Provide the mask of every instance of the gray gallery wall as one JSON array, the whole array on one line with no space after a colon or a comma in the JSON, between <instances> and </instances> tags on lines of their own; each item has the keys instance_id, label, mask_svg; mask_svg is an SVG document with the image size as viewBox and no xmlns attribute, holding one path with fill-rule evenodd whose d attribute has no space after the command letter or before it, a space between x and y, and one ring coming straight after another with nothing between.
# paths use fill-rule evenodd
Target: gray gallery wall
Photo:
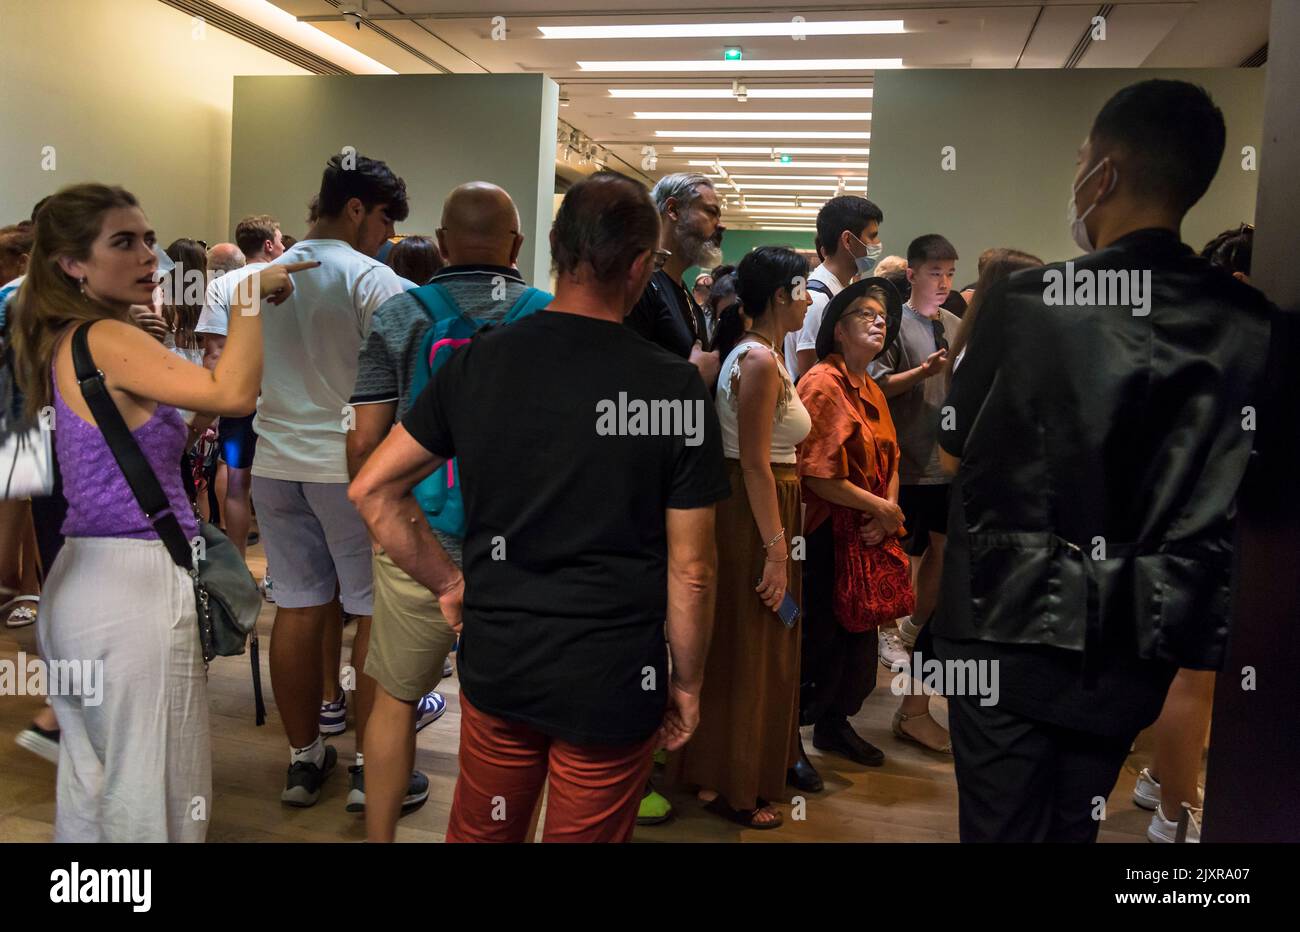
<instances>
[{"instance_id":1,"label":"gray gallery wall","mask_svg":"<svg viewBox=\"0 0 1300 932\"><path fill-rule=\"evenodd\" d=\"M382 159L406 182L411 209L410 218L397 226L399 232L432 234L438 226L443 198L455 185L474 180L489 181L509 190L519 209L525 242L518 264L526 279L544 286L548 280L550 256L547 241L551 221L559 87L543 74L453 75L246 77L235 78L231 170L230 223L249 213L269 212L280 218L285 231L301 237L309 198L317 191L325 161L348 145L364 156Z\"/></svg>"},{"instance_id":2,"label":"gray gallery wall","mask_svg":"<svg viewBox=\"0 0 1300 932\"><path fill-rule=\"evenodd\" d=\"M876 72L871 128L868 196L882 207L886 219L881 231L887 253L904 253L909 240L924 233L941 232L954 242L959 254L958 285L974 280L979 251L991 246L1022 248L1050 262L1079 255L1066 224L1066 200L1076 167L1076 154L1098 109L1120 87L1149 78L1180 78L1204 85L1224 113L1227 133L1224 158L1212 187L1189 214L1183 228L1183 240L1198 249L1217 233L1242 221L1253 221L1258 171L1243 170L1242 148L1260 146L1264 96L1264 69L1075 69L1068 71L1034 70L916 70ZM945 146L955 147L955 170L943 170L942 153Z\"/></svg>"}]
</instances>

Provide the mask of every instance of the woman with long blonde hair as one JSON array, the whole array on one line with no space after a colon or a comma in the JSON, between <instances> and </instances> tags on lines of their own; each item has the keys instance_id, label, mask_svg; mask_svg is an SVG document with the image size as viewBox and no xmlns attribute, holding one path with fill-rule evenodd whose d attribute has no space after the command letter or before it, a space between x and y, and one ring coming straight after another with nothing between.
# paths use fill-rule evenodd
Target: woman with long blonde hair
<instances>
[{"instance_id":1,"label":"woman with long blonde hair","mask_svg":"<svg viewBox=\"0 0 1300 932\"><path fill-rule=\"evenodd\" d=\"M82 676L47 684L61 729L55 825L55 841L203 841L211 811L211 763L206 686L191 579L172 560L154 525L164 515L173 514L190 540L199 533L177 469L187 432L176 408L232 415L248 414L256 404L263 359L259 294L276 304L292 290L289 274L315 264L274 265L262 270L254 298L233 315L225 353L213 372L180 358L134 324L129 307L149 304L156 284L155 234L134 196L119 187L83 183L63 189L44 203L37 216L35 242L12 319L15 368L30 415L54 416L55 444L68 510L62 531L67 539L47 578L37 627L41 653L51 670L76 668ZM168 498L169 508L158 515L143 514L81 393L72 358L72 334L84 326L90 352L106 390Z\"/></svg>"}]
</instances>

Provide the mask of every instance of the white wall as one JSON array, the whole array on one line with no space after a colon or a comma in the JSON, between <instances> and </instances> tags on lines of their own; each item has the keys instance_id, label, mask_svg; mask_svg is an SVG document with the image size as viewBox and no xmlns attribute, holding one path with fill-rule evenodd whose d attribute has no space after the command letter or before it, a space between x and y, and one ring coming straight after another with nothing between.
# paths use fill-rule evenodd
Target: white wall
<instances>
[{"instance_id":1,"label":"white wall","mask_svg":"<svg viewBox=\"0 0 1300 932\"><path fill-rule=\"evenodd\" d=\"M210 25L199 32L189 16L155 0L0 0L0 226L27 218L35 201L65 185L86 181L120 184L136 194L164 244L182 235L214 242L230 238L229 196L233 79L234 75L303 75L306 71ZM53 147L53 171L45 170L45 147Z\"/></svg>"}]
</instances>

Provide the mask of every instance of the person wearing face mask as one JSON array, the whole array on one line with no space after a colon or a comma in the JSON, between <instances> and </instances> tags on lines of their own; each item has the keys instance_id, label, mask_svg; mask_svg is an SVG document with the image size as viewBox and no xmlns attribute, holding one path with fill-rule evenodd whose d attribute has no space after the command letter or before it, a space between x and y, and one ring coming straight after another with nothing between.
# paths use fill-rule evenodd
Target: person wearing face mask
<instances>
[{"instance_id":1,"label":"person wearing face mask","mask_svg":"<svg viewBox=\"0 0 1300 932\"><path fill-rule=\"evenodd\" d=\"M1100 109L1080 150L1066 217L1074 240L1086 256L1013 274L984 297L963 363L955 372L938 435L946 467L955 473L939 609L930 626L936 658L998 673L997 697L949 696L962 841L1092 842L1099 832L1098 801L1109 797L1136 734L1156 720L1178 667L1209 671L1221 667L1229 635L1236 497L1251 457L1255 431L1243 428L1242 411L1266 403L1265 372L1274 309L1259 291L1211 266L1180 240L1183 217L1212 184L1225 148L1224 116L1202 88L1178 80L1148 80L1121 89ZM1118 295L1100 287L1063 299L1061 284L1067 274L1075 283L1127 279L1131 287Z\"/></svg>"},{"instance_id":2,"label":"person wearing face mask","mask_svg":"<svg viewBox=\"0 0 1300 932\"><path fill-rule=\"evenodd\" d=\"M807 286L812 301L802 327L785 338L783 348L787 369L795 380L817 363L816 344L823 313L829 302L855 277L869 277L883 253L883 245L880 240L880 226L883 221L883 212L874 202L856 195L843 195L829 199L818 212L816 225L823 261L808 275Z\"/></svg>"},{"instance_id":3,"label":"person wearing face mask","mask_svg":"<svg viewBox=\"0 0 1300 932\"><path fill-rule=\"evenodd\" d=\"M266 365L254 426L258 441L252 463L252 498L268 561L275 574L276 612L270 650L270 671L276 701L290 746L290 764L280 801L299 808L316 804L324 781L336 763L336 749L322 744L323 661L324 635L341 623L337 607L358 619L350 664L358 671L356 702L357 746L361 748L375 684L364 672L373 604L371 546L366 526L347 496L346 438L356 414L349 410L362 341L380 304L412 287L374 256L409 210L405 184L384 162L356 155L355 164L336 154L327 164L321 181L316 219L304 239L260 271L288 262L317 261L322 267L297 282L299 287L277 316L265 322Z\"/></svg>"}]
</instances>

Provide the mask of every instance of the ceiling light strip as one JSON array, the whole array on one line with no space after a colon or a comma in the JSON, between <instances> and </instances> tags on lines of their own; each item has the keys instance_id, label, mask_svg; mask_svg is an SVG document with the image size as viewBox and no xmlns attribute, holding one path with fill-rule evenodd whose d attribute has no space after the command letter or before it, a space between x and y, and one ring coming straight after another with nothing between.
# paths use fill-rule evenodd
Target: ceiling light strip
<instances>
[{"instance_id":1,"label":"ceiling light strip","mask_svg":"<svg viewBox=\"0 0 1300 932\"><path fill-rule=\"evenodd\" d=\"M787 20L775 22L675 23L584 26L538 26L538 30L545 39L587 40L596 39L772 37L779 36L843 36L900 34L905 32L904 20L869 20L802 22Z\"/></svg>"},{"instance_id":2,"label":"ceiling light strip","mask_svg":"<svg viewBox=\"0 0 1300 932\"><path fill-rule=\"evenodd\" d=\"M790 71L811 72L850 70L855 71L868 71L903 68L901 58L825 59L800 59L728 61L719 59L697 60L594 60L577 62L579 70L591 72L729 72L743 75L756 72Z\"/></svg>"}]
</instances>

